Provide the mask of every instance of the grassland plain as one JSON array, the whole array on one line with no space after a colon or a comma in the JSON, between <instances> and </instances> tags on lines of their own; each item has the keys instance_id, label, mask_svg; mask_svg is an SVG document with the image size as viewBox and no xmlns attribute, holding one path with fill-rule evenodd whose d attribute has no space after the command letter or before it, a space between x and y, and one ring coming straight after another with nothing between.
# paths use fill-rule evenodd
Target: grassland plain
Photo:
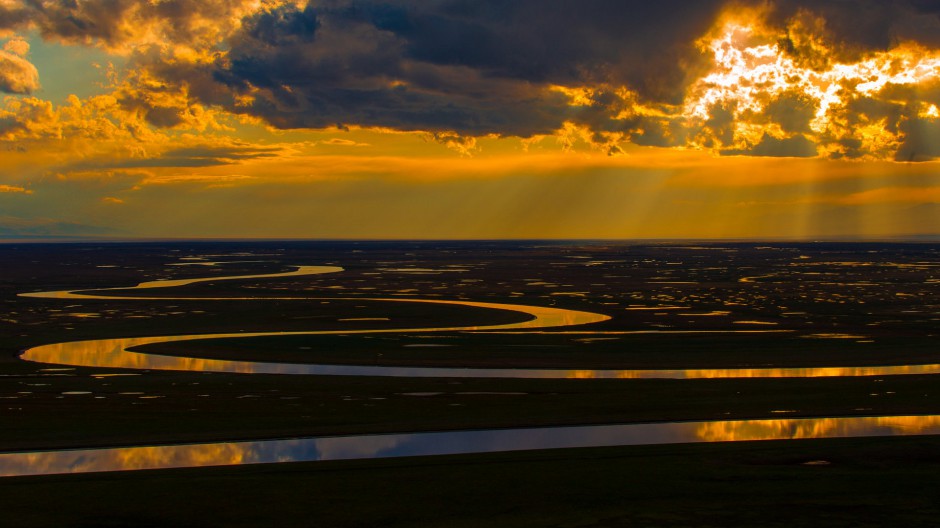
<instances>
[{"instance_id":1,"label":"grassland plain","mask_svg":"<svg viewBox=\"0 0 940 528\"><path fill-rule=\"evenodd\" d=\"M551 305L607 313L614 319L584 332L773 329L782 333L648 334L422 334L305 336L159 345L157 353L248 360L368 364L559 368L577 372L594 368L693 368L874 365L937 362L938 247L929 245L790 245L636 246L609 244L481 243L279 243L0 245L3 312L0 369L1 450L14 450L400 431L680 420L811 416L940 414L940 381L934 376L670 380L564 379L548 380L278 376L185 372L132 372L23 363L17 352L35 344L99 337L265 330L405 328L512 322L517 313L348 300L208 301L35 300L16 297L22 291L127 286L146 280L282 271L299 264L342 265L348 272L307 278L208 283L160 291L167 296L429 297ZM801 519L819 525L880 525L891 517L926 526L936 518L937 440L924 437L617 448L395 460L3 479L0 501L19 526L274 525L346 526L475 525L779 525ZM53 510L37 507L41 496L62 506ZM828 466L802 466L813 459L830 461ZM262 508L263 500L274 500L278 508ZM197 498L206 507L184 506Z\"/></svg>"}]
</instances>

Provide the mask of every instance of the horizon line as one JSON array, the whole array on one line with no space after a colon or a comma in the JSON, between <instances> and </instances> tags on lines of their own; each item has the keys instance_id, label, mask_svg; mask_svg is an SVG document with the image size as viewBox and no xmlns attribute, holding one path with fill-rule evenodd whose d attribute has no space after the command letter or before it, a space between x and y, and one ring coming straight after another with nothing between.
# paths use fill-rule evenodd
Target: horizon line
<instances>
[{"instance_id":1,"label":"horizon line","mask_svg":"<svg viewBox=\"0 0 940 528\"><path fill-rule=\"evenodd\" d=\"M141 236L137 237L115 236L53 235L0 235L0 244L35 243L149 243L172 242L392 242L544 242L567 243L578 242L629 243L761 243L940 243L940 233L935 234L912 234L873 236L851 235L817 236L798 237L794 236L740 237L628 237L620 238L598 237L569 237L547 238L531 237L481 238L444 238L392 237L388 238L326 237L180 237Z\"/></svg>"}]
</instances>

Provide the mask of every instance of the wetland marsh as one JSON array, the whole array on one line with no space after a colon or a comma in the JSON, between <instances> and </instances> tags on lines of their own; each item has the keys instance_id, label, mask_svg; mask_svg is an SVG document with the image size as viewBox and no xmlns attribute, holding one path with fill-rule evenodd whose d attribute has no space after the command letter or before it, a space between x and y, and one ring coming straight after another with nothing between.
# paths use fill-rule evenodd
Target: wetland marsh
<instances>
[{"instance_id":1,"label":"wetland marsh","mask_svg":"<svg viewBox=\"0 0 940 528\"><path fill-rule=\"evenodd\" d=\"M640 245L601 243L447 242L204 243L0 245L6 275L2 278L4 359L0 363L0 411L6 424L0 450L17 455L43 450L175 444L234 445L226 442L291 442L287 438L416 433L478 435L513 427L524 437L553 426L666 427L671 422L707 424L754 424L751 435L712 435L710 441L852 436L827 428L803 427L763 436L752 432L770 424L855 420L876 424L869 435L933 435L940 408L940 382L936 381L940 311L940 247L927 244L780 244ZM529 449L606 445L588 442L517 444ZM431 450L425 454L491 452L462 439L463 451ZM874 438L864 444L889 451L900 439ZM581 456L581 450L560 450L552 457ZM795 439L776 449L804 450ZM497 464L508 464L519 455L499 455ZM330 462L364 470L364 462ZM145 281L146 297L131 286ZM419 463L435 466L435 456Z\"/></svg>"}]
</instances>

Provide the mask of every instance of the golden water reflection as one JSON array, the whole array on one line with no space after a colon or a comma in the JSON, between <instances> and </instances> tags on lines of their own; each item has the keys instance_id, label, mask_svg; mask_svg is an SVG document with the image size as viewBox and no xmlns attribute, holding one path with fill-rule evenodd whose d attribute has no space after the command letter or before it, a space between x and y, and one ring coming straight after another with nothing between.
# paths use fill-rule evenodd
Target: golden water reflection
<instances>
[{"instance_id":1,"label":"golden water reflection","mask_svg":"<svg viewBox=\"0 0 940 528\"><path fill-rule=\"evenodd\" d=\"M940 415L914 416L816 418L657 423L512 429L346 436L176 445L11 453L0 453L0 476L18 476L253 464L484 453L543 449L792 439L940 434Z\"/></svg>"},{"instance_id":2,"label":"golden water reflection","mask_svg":"<svg viewBox=\"0 0 940 528\"><path fill-rule=\"evenodd\" d=\"M940 374L940 364L884 366L763 368L693 369L585 369L487 368L411 367L361 365L335 365L300 363L281 363L223 360L151 354L128 350L142 345L189 340L296 335L308 335L463 330L468 328L441 328L437 329L380 329L351 331L283 332L237 333L123 338L68 342L37 346L24 352L22 358L30 361L88 367L213 372L270 374L371 376L394 377L443 377L573 379L674 379L743 378L842 377L929 374ZM193 348L198 351L198 343L193 343Z\"/></svg>"},{"instance_id":3,"label":"golden water reflection","mask_svg":"<svg viewBox=\"0 0 940 528\"><path fill-rule=\"evenodd\" d=\"M940 433L940 416L886 416L884 417L868 417L857 419L835 418L758 420L742 421L710 422L703 423L698 426L697 435L704 442L715 442L751 440L823 438L860 436L901 435L934 434Z\"/></svg>"},{"instance_id":4,"label":"golden water reflection","mask_svg":"<svg viewBox=\"0 0 940 528\"><path fill-rule=\"evenodd\" d=\"M454 305L515 312L526 314L530 318L520 322L496 325L318 331L219 333L88 340L38 346L27 350L21 355L22 359L34 362L96 367L196 371L255 373L312 374L341 374L332 366L236 361L208 360L195 358L158 356L128 351L128 348L149 344L201 339L297 335L320 335L499 330L537 329L588 324L609 320L610 316L589 312L547 307L498 303L433 299L304 297L264 297L269 300L343 300ZM344 268L332 266L299 266L297 270L283 273L215 277L143 282L134 287L102 289L97 291L162 288L211 281L257 278L270 278L340 272ZM63 299L86 298L128 300L223 300L230 301L259 299L255 297L176 297L112 296L76 291L51 291L18 294L23 297ZM388 374L365 374L370 375L392 375Z\"/></svg>"},{"instance_id":5,"label":"golden water reflection","mask_svg":"<svg viewBox=\"0 0 940 528\"><path fill-rule=\"evenodd\" d=\"M682 369L575 370L508 368L427 368L250 362L153 355L127 349L149 344L206 339L298 335L319 335L473 331L492 332L546 329L598 323L611 319L603 314L549 307L485 302L409 298L265 297L274 300L343 300L454 305L525 313L530 319L521 322L497 325L282 332L246 332L102 339L42 345L26 350L21 359L35 362L81 366L137 369L315 375L342 375L418 377L577 378L581 379L600 378L634 379L649 378L689 379L704 378L764 378L874 376L940 373L940 364L843 367L774 368ZM282 273L142 282L132 289L147 289L177 286L199 282L254 278L270 278L340 272L344 268L333 266L299 266L297 270ZM133 300L257 300L252 297L221 298L199 297L179 297L111 296L71 291L22 293L26 297L51 298L91 298ZM559 334L623 334L670 333L656 330L634 330L630 331L560 331ZM679 330L672 333L755 333L790 332L786 330L745 330L685 331Z\"/></svg>"},{"instance_id":6,"label":"golden water reflection","mask_svg":"<svg viewBox=\"0 0 940 528\"><path fill-rule=\"evenodd\" d=\"M519 312L531 316L527 321L497 325L411 328L277 332L250 332L114 338L67 342L38 346L27 350L21 355L22 359L35 362L94 367L249 373L307 374L332 375L425 376L438 375L423 370L463 372L469 370L479 371L488 369L418 369L387 367L367 367L216 360L182 357L154 355L127 350L142 345L190 340L299 335L331 335L424 332L524 329L586 324L608 320L609 316L588 312L546 307L480 302L412 299L355 298L360 301L402 302L457 305ZM338 298L323 298L333 300Z\"/></svg>"},{"instance_id":7,"label":"golden water reflection","mask_svg":"<svg viewBox=\"0 0 940 528\"><path fill-rule=\"evenodd\" d=\"M335 266L297 266L298 269L289 272L228 276L209 277L169 280L148 281L129 287L102 288L92 291L111 291L118 290L163 288L181 286L204 282L212 282L228 280L260 278L278 278L333 273L344 271L344 268ZM17 294L22 297L62 299L86 299L90 298L97 299L144 299L139 297L112 296L87 293L76 291L63 290L59 291L31 292Z\"/></svg>"}]
</instances>

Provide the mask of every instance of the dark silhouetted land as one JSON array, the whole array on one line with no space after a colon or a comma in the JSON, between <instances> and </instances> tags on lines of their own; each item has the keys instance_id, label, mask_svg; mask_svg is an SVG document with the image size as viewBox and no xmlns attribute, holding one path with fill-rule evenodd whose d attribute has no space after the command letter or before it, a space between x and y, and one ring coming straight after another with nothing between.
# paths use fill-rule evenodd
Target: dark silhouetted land
<instances>
[{"instance_id":1,"label":"dark silhouetted land","mask_svg":"<svg viewBox=\"0 0 940 528\"><path fill-rule=\"evenodd\" d=\"M0 245L0 414L2 451L425 430L773 417L940 414L940 377L925 375L865 377L670 380L578 379L578 372L592 369L821 367L937 363L940 341L940 245L871 243L655 245L531 242L169 242L165 243ZM442 526L574 526L935 525L940 439L916 437L565 450L487 455L0 479L0 504L16 526ZM499 324L519 320L519 314L461 307L366 301L373 297L458 299L561 307L607 314L613 319L589 327L551 329L538 334L406 333L269 337L151 345L147 352L205 358L329 364L554 368L571 372L572 379L484 379L293 376L75 368L24 362L16 357L22 349L39 344L106 337L249 331L322 330ZM48 300L16 297L19 292L128 286L147 280L279 272L307 264L344 266L344 273L277 279L211 282L149 292L168 300ZM346 300L175 300L179 297L332 297ZM654 330L659 334L616 333Z\"/></svg>"}]
</instances>

